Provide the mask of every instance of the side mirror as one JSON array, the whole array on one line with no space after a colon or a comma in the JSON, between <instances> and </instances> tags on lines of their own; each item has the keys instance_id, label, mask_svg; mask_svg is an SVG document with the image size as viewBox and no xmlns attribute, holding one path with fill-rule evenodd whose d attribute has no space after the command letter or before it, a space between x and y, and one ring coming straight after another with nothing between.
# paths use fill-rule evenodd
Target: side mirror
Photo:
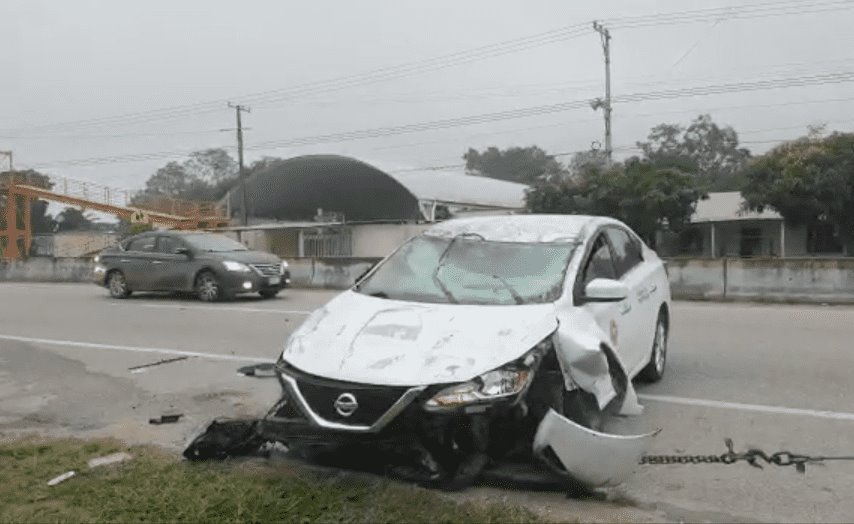
<instances>
[{"instance_id":1,"label":"side mirror","mask_svg":"<svg viewBox=\"0 0 854 524\"><path fill-rule=\"evenodd\" d=\"M585 289L585 297L588 301L595 302L618 302L623 300L629 296L629 290L626 285L619 281L611 279L597 278L588 283Z\"/></svg>"},{"instance_id":2,"label":"side mirror","mask_svg":"<svg viewBox=\"0 0 854 524\"><path fill-rule=\"evenodd\" d=\"M175 254L184 255L191 257L191 253L189 249L185 247L177 247L174 252Z\"/></svg>"}]
</instances>

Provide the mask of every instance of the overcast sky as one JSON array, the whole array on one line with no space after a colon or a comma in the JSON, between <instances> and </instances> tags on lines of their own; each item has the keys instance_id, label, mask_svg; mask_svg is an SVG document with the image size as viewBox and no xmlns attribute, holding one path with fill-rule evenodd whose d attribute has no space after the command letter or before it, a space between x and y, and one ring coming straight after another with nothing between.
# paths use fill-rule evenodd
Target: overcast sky
<instances>
[{"instance_id":1,"label":"overcast sky","mask_svg":"<svg viewBox=\"0 0 854 524\"><path fill-rule=\"evenodd\" d=\"M91 166L62 165L73 159L234 146L234 112L226 107L146 122L37 128L41 125L92 119L225 99L242 102L242 96L417 61L590 21L729 6L757 5L761 2L676 0L660 1L477 0L241 1L200 0L94 1L1 0L0 15L0 150L13 149L19 168L52 164L46 172L123 187L137 188L169 158ZM245 117L247 149L260 142L423 122L594 98L603 92L603 59L598 36L591 27L580 36L515 53L363 86L250 105L253 111ZM613 95L852 71L854 67L854 8L830 12L612 29ZM710 112L717 123L732 125L753 151L766 150L772 141L800 136L808 124L831 122L830 128L849 130L854 126L854 96L848 83L614 104L614 146L630 146L645 137L650 127L661 122L686 123L699 113ZM468 147L538 145L553 153L582 150L603 137L601 114L584 107L574 110L485 124L324 145L246 151L248 161L267 155L285 157L308 153L338 153L412 167L455 164ZM825 0L805 0L802 4L829 3Z\"/></svg>"}]
</instances>

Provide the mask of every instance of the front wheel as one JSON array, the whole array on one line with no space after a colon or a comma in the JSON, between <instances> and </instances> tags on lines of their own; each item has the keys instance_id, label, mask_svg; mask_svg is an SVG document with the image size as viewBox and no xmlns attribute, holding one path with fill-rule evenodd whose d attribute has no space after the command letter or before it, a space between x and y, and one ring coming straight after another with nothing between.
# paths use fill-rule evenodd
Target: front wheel
<instances>
[{"instance_id":1,"label":"front wheel","mask_svg":"<svg viewBox=\"0 0 854 524\"><path fill-rule=\"evenodd\" d=\"M668 334L668 327L665 312L660 311L656 325L654 340L649 363L643 368L638 377L645 382L657 382L661 380L665 372L667 354Z\"/></svg>"},{"instance_id":2,"label":"front wheel","mask_svg":"<svg viewBox=\"0 0 854 524\"><path fill-rule=\"evenodd\" d=\"M195 290L199 299L205 302L213 302L228 298L225 292L215 274L209 271L205 271L198 275L195 284Z\"/></svg>"},{"instance_id":3,"label":"front wheel","mask_svg":"<svg viewBox=\"0 0 854 524\"><path fill-rule=\"evenodd\" d=\"M125 276L119 271L114 271L109 274L107 281L108 287L110 294L113 298L119 298L119 299L128 297L132 292L129 288Z\"/></svg>"},{"instance_id":4,"label":"front wheel","mask_svg":"<svg viewBox=\"0 0 854 524\"><path fill-rule=\"evenodd\" d=\"M267 290L263 290L259 291L260 296L265 299L270 299L276 297L280 290L276 289L265 289Z\"/></svg>"}]
</instances>

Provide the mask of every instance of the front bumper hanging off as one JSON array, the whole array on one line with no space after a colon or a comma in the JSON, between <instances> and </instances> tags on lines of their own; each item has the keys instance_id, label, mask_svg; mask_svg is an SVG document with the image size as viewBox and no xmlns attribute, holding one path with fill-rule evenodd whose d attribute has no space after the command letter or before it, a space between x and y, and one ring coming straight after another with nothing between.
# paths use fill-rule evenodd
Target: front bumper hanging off
<instances>
[{"instance_id":1,"label":"front bumper hanging off","mask_svg":"<svg viewBox=\"0 0 854 524\"><path fill-rule=\"evenodd\" d=\"M375 463L382 460L401 460L413 464L430 479L462 477L472 481L486 465L485 457L495 449L496 441L513 439L527 443L528 457L541 459L555 472L577 484L589 486L614 486L625 480L638 464L642 454L658 431L638 436L623 436L596 432L582 426L550 409L539 421L534 436L522 429L523 421L514 419L508 406L498 404L478 413L438 413L425 411L422 404L435 393L434 388L420 387L395 389L337 382L277 368L277 376L283 390L282 397L262 419L215 421L188 446L184 454L190 460L221 459L229 456L251 454L269 442L280 442L290 449L334 449L368 447L382 454L346 453L344 457L358 455ZM363 401L361 419L354 413L344 417L335 411L336 400L346 393L350 393ZM446 443L439 445L446 436L455 432L463 444L460 450L449 451ZM496 433L496 419L501 430Z\"/></svg>"}]
</instances>

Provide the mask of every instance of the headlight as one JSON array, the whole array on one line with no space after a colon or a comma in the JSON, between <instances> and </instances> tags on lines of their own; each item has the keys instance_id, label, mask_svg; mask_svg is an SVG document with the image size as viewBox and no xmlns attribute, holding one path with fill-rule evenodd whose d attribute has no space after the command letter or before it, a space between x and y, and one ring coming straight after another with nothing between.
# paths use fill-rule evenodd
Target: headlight
<instances>
[{"instance_id":1,"label":"headlight","mask_svg":"<svg viewBox=\"0 0 854 524\"><path fill-rule=\"evenodd\" d=\"M471 381L449 387L441 391L425 403L426 408L450 408L491 401L516 395L523 391L527 386L532 376L530 369L513 364L484 374Z\"/></svg>"},{"instance_id":2,"label":"headlight","mask_svg":"<svg viewBox=\"0 0 854 524\"><path fill-rule=\"evenodd\" d=\"M96 255L93 260L96 264L100 262L100 256L98 255Z\"/></svg>"},{"instance_id":3,"label":"headlight","mask_svg":"<svg viewBox=\"0 0 854 524\"><path fill-rule=\"evenodd\" d=\"M225 261L222 263L226 270L230 271L241 272L247 272L252 271L248 265L239 262L233 261Z\"/></svg>"},{"instance_id":4,"label":"headlight","mask_svg":"<svg viewBox=\"0 0 854 524\"><path fill-rule=\"evenodd\" d=\"M287 262L286 261L282 261L280 267L280 274L283 275L284 275L288 268L289 267Z\"/></svg>"}]
</instances>

